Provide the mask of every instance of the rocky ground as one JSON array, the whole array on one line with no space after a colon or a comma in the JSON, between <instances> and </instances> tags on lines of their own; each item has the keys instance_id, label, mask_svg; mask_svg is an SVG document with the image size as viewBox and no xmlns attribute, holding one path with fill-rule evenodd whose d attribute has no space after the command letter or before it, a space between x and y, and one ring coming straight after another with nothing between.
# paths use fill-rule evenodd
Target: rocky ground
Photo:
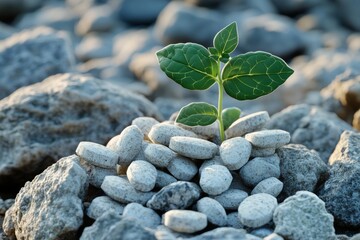
<instances>
[{"instance_id":1,"label":"rocky ground","mask_svg":"<svg viewBox=\"0 0 360 240\"><path fill-rule=\"evenodd\" d=\"M295 240L360 239L360 39L360 3L355 0L185 0L181 1L159 0L29 0L0 0L0 224L1 239L156 239L160 240L183 239L238 239ZM273 93L257 100L239 102L225 96L224 107L236 106L242 109L242 115L226 132L227 140L220 143L216 124L191 128L174 123L177 110L191 101L203 101L216 104L216 88L205 91L187 91L167 78L160 70L154 53L169 43L194 42L210 47L214 34L232 21L237 21L240 42L236 53L259 50L267 51L284 58L295 71L288 81Z\"/></svg>"}]
</instances>

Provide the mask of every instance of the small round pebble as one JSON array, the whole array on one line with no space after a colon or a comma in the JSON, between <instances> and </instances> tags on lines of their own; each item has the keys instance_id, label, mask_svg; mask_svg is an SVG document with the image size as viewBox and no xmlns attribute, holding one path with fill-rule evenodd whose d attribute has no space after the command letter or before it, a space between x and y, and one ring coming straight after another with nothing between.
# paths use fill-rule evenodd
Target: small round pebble
<instances>
[{"instance_id":1,"label":"small round pebble","mask_svg":"<svg viewBox=\"0 0 360 240\"><path fill-rule=\"evenodd\" d=\"M200 180L200 186L204 192L210 195L218 195L224 192L229 188L233 178L230 172L225 166L219 165L212 165L203 169L201 173Z\"/></svg>"},{"instance_id":2,"label":"small round pebble","mask_svg":"<svg viewBox=\"0 0 360 240\"><path fill-rule=\"evenodd\" d=\"M198 172L198 169L195 163L189 159L181 156L175 156L177 157L173 158L167 167L168 171L176 178L179 180L188 181L192 179Z\"/></svg>"},{"instance_id":3,"label":"small round pebble","mask_svg":"<svg viewBox=\"0 0 360 240\"><path fill-rule=\"evenodd\" d=\"M95 220L108 211L113 211L119 214L119 215L122 214L124 209L125 205L119 203L106 196L100 196L95 198L94 198L91 203L86 212L87 216Z\"/></svg>"},{"instance_id":4,"label":"small round pebble","mask_svg":"<svg viewBox=\"0 0 360 240\"><path fill-rule=\"evenodd\" d=\"M157 120L151 117L137 117L132 121L132 125L134 125L138 127L141 130L145 137L148 137L148 135L150 131L153 126L159 123Z\"/></svg>"},{"instance_id":5,"label":"small round pebble","mask_svg":"<svg viewBox=\"0 0 360 240\"><path fill-rule=\"evenodd\" d=\"M278 204L276 198L269 194L263 193L252 195L246 198L240 205L238 209L238 215L241 223L246 226L254 228L260 227L266 224L271 221L274 211Z\"/></svg>"},{"instance_id":6,"label":"small round pebble","mask_svg":"<svg viewBox=\"0 0 360 240\"><path fill-rule=\"evenodd\" d=\"M241 137L236 137L224 141L220 146L219 150L220 152L220 156L224 165L230 170L238 170L248 162L251 152L252 147L250 143L245 139Z\"/></svg>"},{"instance_id":7,"label":"small round pebble","mask_svg":"<svg viewBox=\"0 0 360 240\"><path fill-rule=\"evenodd\" d=\"M106 176L115 175L113 176L117 175L116 167L115 169L102 168L89 164L87 166L87 170L89 183L93 186L97 188L100 188L103 181Z\"/></svg>"},{"instance_id":8,"label":"small round pebble","mask_svg":"<svg viewBox=\"0 0 360 240\"><path fill-rule=\"evenodd\" d=\"M164 214L164 225L169 228L175 231L185 233L194 233L203 229L207 226L207 217L205 214L194 211L188 210L170 210Z\"/></svg>"},{"instance_id":9,"label":"small round pebble","mask_svg":"<svg viewBox=\"0 0 360 240\"><path fill-rule=\"evenodd\" d=\"M243 229L244 227L241 223L238 217L238 212L236 211L237 212L232 212L227 215L227 226L239 229Z\"/></svg>"},{"instance_id":10,"label":"small round pebble","mask_svg":"<svg viewBox=\"0 0 360 240\"><path fill-rule=\"evenodd\" d=\"M143 192L147 192L151 191L154 187L156 182L157 175L157 171L155 167L150 163L146 161L140 160L136 160L131 163L128 168L126 173L129 181L133 186L135 189Z\"/></svg>"},{"instance_id":11,"label":"small round pebble","mask_svg":"<svg viewBox=\"0 0 360 240\"><path fill-rule=\"evenodd\" d=\"M147 208L138 203L130 203L124 208L122 216L126 218L133 219L144 227L152 228L156 228L157 226L161 224L161 219L159 215L153 210L149 208Z\"/></svg>"},{"instance_id":12,"label":"small round pebble","mask_svg":"<svg viewBox=\"0 0 360 240\"><path fill-rule=\"evenodd\" d=\"M76 154L82 159L88 162L89 163L99 167L108 168L115 168L119 158L119 155L115 152L109 149L102 145L96 143L83 141L79 143L76 150Z\"/></svg>"},{"instance_id":13,"label":"small round pebble","mask_svg":"<svg viewBox=\"0 0 360 240\"><path fill-rule=\"evenodd\" d=\"M261 148L278 148L283 146L289 143L290 141L290 133L286 131L282 130L274 129L276 130L265 130L254 132L249 133L245 135L245 139L249 141L254 146Z\"/></svg>"},{"instance_id":14,"label":"small round pebble","mask_svg":"<svg viewBox=\"0 0 360 240\"><path fill-rule=\"evenodd\" d=\"M226 212L222 205L220 203L213 199L208 197L204 197L198 201L196 205L198 213L199 212L204 213L207 217L208 221L213 224L219 226L225 226L227 223L227 217Z\"/></svg>"},{"instance_id":15,"label":"small round pebble","mask_svg":"<svg viewBox=\"0 0 360 240\"><path fill-rule=\"evenodd\" d=\"M162 188L172 183L177 182L177 179L171 175L167 173L157 169L157 177L155 185L155 187L160 188Z\"/></svg>"},{"instance_id":16,"label":"small round pebble","mask_svg":"<svg viewBox=\"0 0 360 240\"><path fill-rule=\"evenodd\" d=\"M228 190L219 195L215 196L212 197L217 201L227 210L237 210L240 204L244 199L248 197L248 193L239 189L228 189Z\"/></svg>"},{"instance_id":17,"label":"small round pebble","mask_svg":"<svg viewBox=\"0 0 360 240\"><path fill-rule=\"evenodd\" d=\"M199 168L199 172L201 175L202 170L207 167L213 165L224 165L221 160L220 156L216 155L215 157L214 155L214 158L207 160L203 161L200 167Z\"/></svg>"},{"instance_id":18,"label":"small round pebble","mask_svg":"<svg viewBox=\"0 0 360 240\"><path fill-rule=\"evenodd\" d=\"M262 240L283 240L285 239L281 236L275 233L271 233L271 234L267 236Z\"/></svg>"},{"instance_id":19,"label":"small round pebble","mask_svg":"<svg viewBox=\"0 0 360 240\"><path fill-rule=\"evenodd\" d=\"M263 127L264 127L267 122L270 118L268 112L264 111L260 111L262 112L257 112L240 118L233 123L231 125L226 131L226 134L227 138L231 138L236 137L243 136L244 134L259 130Z\"/></svg>"},{"instance_id":20,"label":"small round pebble","mask_svg":"<svg viewBox=\"0 0 360 240\"><path fill-rule=\"evenodd\" d=\"M210 159L214 157L218 151L218 146L215 144L211 142L202 139L190 137L172 137L170 140L169 148L181 155L189 158L198 159Z\"/></svg>"},{"instance_id":21,"label":"small round pebble","mask_svg":"<svg viewBox=\"0 0 360 240\"><path fill-rule=\"evenodd\" d=\"M168 165L171 161L176 155L176 153L167 147L163 145L157 144L148 144L145 149L144 152L145 158L151 163L157 167L164 168L168 166Z\"/></svg>"},{"instance_id":22,"label":"small round pebble","mask_svg":"<svg viewBox=\"0 0 360 240\"><path fill-rule=\"evenodd\" d=\"M264 148L252 147L251 156L252 157L263 157L270 156L274 154L275 154L276 148Z\"/></svg>"},{"instance_id":23,"label":"small round pebble","mask_svg":"<svg viewBox=\"0 0 360 240\"><path fill-rule=\"evenodd\" d=\"M155 125L151 128L151 129L148 135L149 139L154 143L162 144L163 145L168 146L172 137L177 136L197 137L197 135L196 134L192 132L175 125L167 123L160 123Z\"/></svg>"},{"instance_id":24,"label":"small round pebble","mask_svg":"<svg viewBox=\"0 0 360 240\"><path fill-rule=\"evenodd\" d=\"M258 183L254 188L251 193L253 196L253 194L262 193L266 193L276 197L280 194L283 188L283 183L278 179L274 177L270 177L270 178L265 179Z\"/></svg>"}]
</instances>

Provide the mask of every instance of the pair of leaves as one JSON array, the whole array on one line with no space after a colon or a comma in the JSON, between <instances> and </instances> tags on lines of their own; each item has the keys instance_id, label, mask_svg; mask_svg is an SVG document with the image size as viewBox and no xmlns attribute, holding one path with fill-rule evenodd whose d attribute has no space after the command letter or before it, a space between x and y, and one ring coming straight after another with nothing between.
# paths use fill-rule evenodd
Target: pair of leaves
<instances>
[{"instance_id":1,"label":"pair of leaves","mask_svg":"<svg viewBox=\"0 0 360 240\"><path fill-rule=\"evenodd\" d=\"M197 103L191 103L181 109L179 114L175 122L181 123L188 126L198 126L196 125L205 126L210 125L216 121L218 117L218 111L215 106L208 104L204 102ZM222 117L223 121L224 129L225 130L235 121L240 117L241 110L237 108L233 107L231 108L227 108L222 111Z\"/></svg>"}]
</instances>

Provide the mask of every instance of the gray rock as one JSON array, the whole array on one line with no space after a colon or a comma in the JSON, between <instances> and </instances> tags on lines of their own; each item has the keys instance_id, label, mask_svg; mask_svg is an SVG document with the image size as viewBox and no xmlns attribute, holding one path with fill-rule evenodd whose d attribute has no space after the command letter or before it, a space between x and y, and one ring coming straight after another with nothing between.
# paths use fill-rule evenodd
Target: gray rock
<instances>
[{"instance_id":1,"label":"gray rock","mask_svg":"<svg viewBox=\"0 0 360 240\"><path fill-rule=\"evenodd\" d=\"M270 118L268 112L264 111L260 111L262 112L258 112L244 116L235 121L226 131L226 137L229 138L240 136L242 136L248 133L259 130L265 125Z\"/></svg>"},{"instance_id":2,"label":"gray rock","mask_svg":"<svg viewBox=\"0 0 360 240\"><path fill-rule=\"evenodd\" d=\"M155 31L160 40L164 44L183 42L196 42L207 46L212 44L212 40L218 30L222 28L221 14L207 9L190 6L179 2L172 2L165 7L165 8L158 17L155 27Z\"/></svg>"},{"instance_id":3,"label":"gray rock","mask_svg":"<svg viewBox=\"0 0 360 240\"><path fill-rule=\"evenodd\" d=\"M83 216L82 201L85 196L88 185L86 172L78 164L79 158L73 155L62 159L48 168L42 173L34 178L31 182L27 182L17 195L14 204L6 213L3 225L4 232L9 236L15 237L19 239L58 239L65 236L69 239L76 239L76 234L83 222ZM47 222L42 220L47 218Z\"/></svg>"},{"instance_id":4,"label":"gray rock","mask_svg":"<svg viewBox=\"0 0 360 240\"><path fill-rule=\"evenodd\" d=\"M251 157L265 157L270 156L274 154L275 154L276 148L264 148L252 147L251 153Z\"/></svg>"},{"instance_id":5,"label":"gray rock","mask_svg":"<svg viewBox=\"0 0 360 240\"><path fill-rule=\"evenodd\" d=\"M261 148L278 148L290 142L290 134L287 132L282 130L278 130L274 129L275 130L265 130L249 133L245 135L245 139L249 141L253 146Z\"/></svg>"},{"instance_id":6,"label":"gray rock","mask_svg":"<svg viewBox=\"0 0 360 240\"><path fill-rule=\"evenodd\" d=\"M197 202L196 207L197 211L203 213L207 216L207 220L211 223L218 226L225 226L227 223L227 217L226 212L224 208L220 203L213 199L208 197L204 197Z\"/></svg>"},{"instance_id":7,"label":"gray rock","mask_svg":"<svg viewBox=\"0 0 360 240\"><path fill-rule=\"evenodd\" d=\"M298 191L303 190L313 192L318 184L320 184L322 180L324 180L328 173L328 168L324 162L320 159L319 154L315 151L308 149L304 146L296 144L290 144L277 150L277 153L280 159L281 178L284 184L282 193L287 197L293 195Z\"/></svg>"},{"instance_id":8,"label":"gray rock","mask_svg":"<svg viewBox=\"0 0 360 240\"><path fill-rule=\"evenodd\" d=\"M331 165L337 162L338 161L343 162L350 161L354 161L358 163L360 163L360 133L358 133L351 131L344 131L341 135L340 139L334 151L331 155L329 159L329 164Z\"/></svg>"},{"instance_id":9,"label":"gray rock","mask_svg":"<svg viewBox=\"0 0 360 240\"><path fill-rule=\"evenodd\" d=\"M66 36L66 35L56 32L49 28L42 27L31 30L28 30L15 34L8 38L0 41L0 65L3 66L0 70L0 99L6 97L20 87L26 86L41 81L47 77L56 74L70 71L74 64L74 57L70 51L69 41Z\"/></svg>"},{"instance_id":10,"label":"gray rock","mask_svg":"<svg viewBox=\"0 0 360 240\"><path fill-rule=\"evenodd\" d=\"M181 127L173 125L174 124L165 123L161 123L153 126L150 131L148 135L149 139L154 143L162 144L163 145L168 146L172 137L177 136L196 137L196 134L190 131L181 128Z\"/></svg>"},{"instance_id":11,"label":"gray rock","mask_svg":"<svg viewBox=\"0 0 360 240\"><path fill-rule=\"evenodd\" d=\"M76 56L78 60L85 61L89 61L95 59L112 58L112 48L114 41L114 37L115 37L113 33L92 33L86 35L77 45L75 51ZM105 72L110 70L112 66L108 65L106 69L103 69L102 73L101 78L108 79L105 76Z\"/></svg>"},{"instance_id":12,"label":"gray rock","mask_svg":"<svg viewBox=\"0 0 360 240\"><path fill-rule=\"evenodd\" d=\"M275 225L275 233L276 233L286 238L297 240L306 239L312 240L319 239L336 239L335 232L333 225L333 216L326 211L324 202L319 199L315 194L305 191L298 191L295 195L288 198L276 208L273 218Z\"/></svg>"},{"instance_id":13,"label":"gray rock","mask_svg":"<svg viewBox=\"0 0 360 240\"><path fill-rule=\"evenodd\" d=\"M80 158L80 163L83 168L87 173L88 174L88 178L89 184L97 188L100 188L103 181L106 176L115 175L113 176L117 175L117 172L115 167L111 169L107 168L103 168L95 166L85 161Z\"/></svg>"},{"instance_id":14,"label":"gray rock","mask_svg":"<svg viewBox=\"0 0 360 240\"><path fill-rule=\"evenodd\" d=\"M215 156L211 159L203 161L199 168L199 173L201 176L201 173L203 170L205 168L212 165L224 165L220 157L220 156L217 155Z\"/></svg>"},{"instance_id":15,"label":"gray rock","mask_svg":"<svg viewBox=\"0 0 360 240\"><path fill-rule=\"evenodd\" d=\"M118 214L110 211L106 213L96 220L92 226L85 228L79 240L131 240L135 239L144 240L155 240L154 234L147 230L141 226L136 222L130 219L120 217Z\"/></svg>"},{"instance_id":16,"label":"gray rock","mask_svg":"<svg viewBox=\"0 0 360 240\"><path fill-rule=\"evenodd\" d=\"M188 239L191 240L214 240L218 239L235 240L251 240L246 237L246 231L242 229L237 229L230 227L221 227L214 229L191 238Z\"/></svg>"},{"instance_id":17,"label":"gray rock","mask_svg":"<svg viewBox=\"0 0 360 240\"><path fill-rule=\"evenodd\" d=\"M238 217L238 212L236 211L237 212L232 212L227 215L227 225L234 228L239 229L243 229L244 227L241 223Z\"/></svg>"},{"instance_id":18,"label":"gray rock","mask_svg":"<svg viewBox=\"0 0 360 240\"><path fill-rule=\"evenodd\" d=\"M323 161L326 162L333 151L340 137L341 133L345 130L352 130L351 126L341 120L334 114L325 111L320 108L302 104L288 107L280 112L273 115L267 126L270 129L281 129L290 133L291 137L291 143L295 143L305 145L307 148L316 150L320 155Z\"/></svg>"},{"instance_id":19,"label":"gray rock","mask_svg":"<svg viewBox=\"0 0 360 240\"><path fill-rule=\"evenodd\" d=\"M266 193L276 197L279 195L283 188L283 184L281 181L274 177L270 177L270 178L265 179L258 183L254 188L251 193L253 196L253 194L262 193Z\"/></svg>"},{"instance_id":20,"label":"gray rock","mask_svg":"<svg viewBox=\"0 0 360 240\"><path fill-rule=\"evenodd\" d=\"M251 234L262 239L271 234L272 232L273 234L273 229L272 229L268 227L264 226L264 227L257 228L252 230L251 232L250 230L250 234Z\"/></svg>"},{"instance_id":21,"label":"gray rock","mask_svg":"<svg viewBox=\"0 0 360 240\"><path fill-rule=\"evenodd\" d=\"M135 189L128 180L122 177L116 176L106 176L101 186L101 189L111 198L121 203L127 203L134 202L139 203L144 205L155 193L151 192L142 192Z\"/></svg>"},{"instance_id":22,"label":"gray rock","mask_svg":"<svg viewBox=\"0 0 360 240\"><path fill-rule=\"evenodd\" d=\"M237 210L240 204L244 199L248 197L248 193L239 189L229 189L221 194L213 197L216 200L227 210Z\"/></svg>"},{"instance_id":23,"label":"gray rock","mask_svg":"<svg viewBox=\"0 0 360 240\"><path fill-rule=\"evenodd\" d=\"M164 225L169 228L175 231L185 233L193 233L199 231L203 229L207 226L207 217L205 214L189 210L169 210L171 211L167 211L164 215Z\"/></svg>"},{"instance_id":24,"label":"gray rock","mask_svg":"<svg viewBox=\"0 0 360 240\"><path fill-rule=\"evenodd\" d=\"M239 218L241 223L246 226L254 228L262 226L270 222L272 219L274 211L278 204L276 198L271 195L264 193L258 193L260 194L255 194L248 197L241 203L238 209Z\"/></svg>"},{"instance_id":25,"label":"gray rock","mask_svg":"<svg viewBox=\"0 0 360 240\"><path fill-rule=\"evenodd\" d=\"M202 170L199 183L202 190L206 193L210 195L218 195L224 192L229 189L231 183L233 178L230 172L225 166L219 165L212 165L207 167Z\"/></svg>"},{"instance_id":26,"label":"gray rock","mask_svg":"<svg viewBox=\"0 0 360 240\"><path fill-rule=\"evenodd\" d=\"M140 204L136 203L129 203L124 209L122 217L129 219L132 219L139 223L141 226L149 228L156 228L161 223L161 219L159 215L153 210L145 207Z\"/></svg>"},{"instance_id":27,"label":"gray rock","mask_svg":"<svg viewBox=\"0 0 360 240\"><path fill-rule=\"evenodd\" d=\"M279 178L280 176L280 168L279 164L280 162L279 158L275 153L274 155L267 157L258 157L253 159L240 169L240 176L246 185L254 187L255 186L260 182L265 179L271 177Z\"/></svg>"},{"instance_id":28,"label":"gray rock","mask_svg":"<svg viewBox=\"0 0 360 240\"><path fill-rule=\"evenodd\" d=\"M271 234L265 237L264 240L284 240L284 238L276 233L271 233Z\"/></svg>"},{"instance_id":29,"label":"gray rock","mask_svg":"<svg viewBox=\"0 0 360 240\"><path fill-rule=\"evenodd\" d=\"M345 161L338 160L330 167L330 176L320 190L318 195L325 203L327 211L333 215L337 226L344 226L347 228L359 228L360 224L360 207L357 195L360 191L360 181L359 177L360 171L360 164L355 161L347 161L345 158Z\"/></svg>"},{"instance_id":30,"label":"gray rock","mask_svg":"<svg viewBox=\"0 0 360 240\"><path fill-rule=\"evenodd\" d=\"M4 23L0 23L0 40L2 40L9 37L13 34L14 34L15 30L14 28L9 25L8 25Z\"/></svg>"},{"instance_id":31,"label":"gray rock","mask_svg":"<svg viewBox=\"0 0 360 240\"><path fill-rule=\"evenodd\" d=\"M4 200L0 198L0 216L6 215L5 214L5 212L15 203L15 199L10 198L5 200ZM3 229L2 228L2 223L0 223L0 229ZM1 232L2 230L0 230Z\"/></svg>"},{"instance_id":32,"label":"gray rock","mask_svg":"<svg viewBox=\"0 0 360 240\"><path fill-rule=\"evenodd\" d=\"M239 169L247 163L250 157L252 147L250 143L245 139L241 137L234 137L236 138L229 139L224 141L220 146L219 151L221 159L224 165L230 170L237 170Z\"/></svg>"},{"instance_id":33,"label":"gray rock","mask_svg":"<svg viewBox=\"0 0 360 240\"><path fill-rule=\"evenodd\" d=\"M156 182L157 176L157 171L155 167L150 163L146 161L142 160L136 160L131 163L128 168L126 174L129 181L137 191L148 192L152 190L154 187Z\"/></svg>"},{"instance_id":34,"label":"gray rock","mask_svg":"<svg viewBox=\"0 0 360 240\"><path fill-rule=\"evenodd\" d=\"M148 138L148 135L151 129L154 125L159 123L160 122L151 117L138 117L132 121L132 125L136 125L142 132L143 133L145 138Z\"/></svg>"},{"instance_id":35,"label":"gray rock","mask_svg":"<svg viewBox=\"0 0 360 240\"><path fill-rule=\"evenodd\" d=\"M172 160L172 159L176 157L176 153L167 147L163 145L157 144L148 144L144 150L144 155L147 160L154 165L161 168L167 167Z\"/></svg>"},{"instance_id":36,"label":"gray rock","mask_svg":"<svg viewBox=\"0 0 360 240\"><path fill-rule=\"evenodd\" d=\"M218 151L218 146L215 144L211 142L201 139L192 137L188 137L176 136L170 139L169 148L171 149L177 153L183 156L194 159L209 159L213 158Z\"/></svg>"},{"instance_id":37,"label":"gray rock","mask_svg":"<svg viewBox=\"0 0 360 240\"><path fill-rule=\"evenodd\" d=\"M352 123L354 128L360 131L360 109L354 114L353 118L353 122Z\"/></svg>"},{"instance_id":38,"label":"gray rock","mask_svg":"<svg viewBox=\"0 0 360 240\"><path fill-rule=\"evenodd\" d=\"M117 214L120 215L123 213L125 205L117 202L106 196L101 196L93 199L90 205L87 209L86 212L87 216L91 218L96 220L104 214L109 211L112 211Z\"/></svg>"},{"instance_id":39,"label":"gray rock","mask_svg":"<svg viewBox=\"0 0 360 240\"><path fill-rule=\"evenodd\" d=\"M89 141L104 144L116 133L121 132L134 118L147 115L161 118L155 106L143 97L124 90L110 83L93 78L75 74L65 74L51 77L41 83L20 89L7 98L0 101L0 123L2 127L0 131L0 186L11 181L13 187L17 184L21 185L26 181L32 179L34 175L42 171L48 166L58 160L61 156L73 154L80 141Z\"/></svg>"},{"instance_id":40,"label":"gray rock","mask_svg":"<svg viewBox=\"0 0 360 240\"><path fill-rule=\"evenodd\" d=\"M195 163L191 160L187 158L180 156L175 156L177 157L173 158L167 167L168 171L175 177L179 180L185 181L189 181L198 173L198 169Z\"/></svg>"},{"instance_id":41,"label":"gray rock","mask_svg":"<svg viewBox=\"0 0 360 240\"><path fill-rule=\"evenodd\" d=\"M347 24L354 29L358 31L360 31L360 18L356 13L356 8L359 7L359 2L358 2L355 0L346 0L344 1L336 1L339 7L338 10L340 11L341 15Z\"/></svg>"},{"instance_id":42,"label":"gray rock","mask_svg":"<svg viewBox=\"0 0 360 240\"><path fill-rule=\"evenodd\" d=\"M155 187L160 188L162 188L172 183L177 182L177 179L171 175L167 173L160 170L157 170L157 177L155 185Z\"/></svg>"},{"instance_id":43,"label":"gray rock","mask_svg":"<svg viewBox=\"0 0 360 240\"><path fill-rule=\"evenodd\" d=\"M284 2L283 2L280 0L272 0L272 1L278 10L283 13L292 14L300 12L316 6L324 2L323 0L292 0Z\"/></svg>"},{"instance_id":44,"label":"gray rock","mask_svg":"<svg viewBox=\"0 0 360 240\"><path fill-rule=\"evenodd\" d=\"M197 201L200 197L201 190L195 183L182 181L178 181L167 186L163 188L157 193L148 201L146 206L155 210L164 211L164 212L169 210L176 209L184 209L190 206Z\"/></svg>"},{"instance_id":45,"label":"gray rock","mask_svg":"<svg viewBox=\"0 0 360 240\"><path fill-rule=\"evenodd\" d=\"M81 141L83 142L80 142L75 152L82 159L95 166L101 167L104 168L112 168L114 169L118 161L119 157L119 155L115 152L108 148L102 145L97 143L91 142Z\"/></svg>"}]
</instances>

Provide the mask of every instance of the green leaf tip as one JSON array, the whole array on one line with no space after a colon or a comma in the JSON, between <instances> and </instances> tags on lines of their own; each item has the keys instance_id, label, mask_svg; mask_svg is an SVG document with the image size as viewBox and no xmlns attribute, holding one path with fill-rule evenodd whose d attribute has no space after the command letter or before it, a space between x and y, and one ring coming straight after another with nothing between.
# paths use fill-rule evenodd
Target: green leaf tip
<instances>
[{"instance_id":1,"label":"green leaf tip","mask_svg":"<svg viewBox=\"0 0 360 240\"><path fill-rule=\"evenodd\" d=\"M257 52L251 52L234 57L225 65L222 72L222 76L224 88L227 94L236 99L241 100L247 100L254 99L269 94L286 81L294 72L282 59L266 52L259 51Z\"/></svg>"},{"instance_id":2,"label":"green leaf tip","mask_svg":"<svg viewBox=\"0 0 360 240\"><path fill-rule=\"evenodd\" d=\"M233 122L234 122L240 117L241 111L240 109L235 107L230 107L232 108L227 108L222 111L222 117L224 128L224 130L228 129Z\"/></svg>"},{"instance_id":3,"label":"green leaf tip","mask_svg":"<svg viewBox=\"0 0 360 240\"><path fill-rule=\"evenodd\" d=\"M217 117L218 113L216 107L207 103L203 102L198 102L196 103L191 103L183 107L180 111L176 119L176 122L189 126L206 126L211 124L217 120Z\"/></svg>"},{"instance_id":4,"label":"green leaf tip","mask_svg":"<svg viewBox=\"0 0 360 240\"><path fill-rule=\"evenodd\" d=\"M216 48L221 55L225 54L229 54L233 52L236 48L238 44L239 40L238 38L237 23L233 22L218 32L215 36L213 42L214 47Z\"/></svg>"}]
</instances>

